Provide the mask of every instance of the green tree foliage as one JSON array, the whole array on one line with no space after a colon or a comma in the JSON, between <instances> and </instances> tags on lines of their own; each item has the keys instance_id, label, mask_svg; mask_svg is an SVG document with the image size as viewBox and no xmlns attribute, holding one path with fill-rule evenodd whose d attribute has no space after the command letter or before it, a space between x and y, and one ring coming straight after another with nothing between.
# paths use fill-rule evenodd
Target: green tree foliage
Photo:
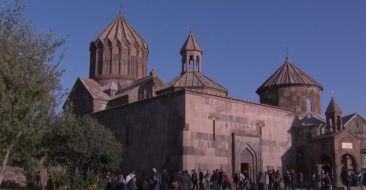
<instances>
[{"instance_id":1,"label":"green tree foliage","mask_svg":"<svg viewBox=\"0 0 366 190\"><path fill-rule=\"evenodd\" d=\"M65 93L60 83L60 78L64 71L57 68L63 56L63 51L58 58L54 59L55 51L66 41L62 39L52 38L52 32L45 33L41 31L37 34L32 26L32 22L27 20L21 16L24 6L19 5L17 0L13 8L10 3L6 6L2 5L0 13L0 147L0 153L2 162L0 170L0 185L3 179L7 161L11 153L17 151L21 152L25 154L35 150L39 147L42 137L48 126L51 126L58 107Z\"/></svg>"},{"instance_id":2,"label":"green tree foliage","mask_svg":"<svg viewBox=\"0 0 366 190\"><path fill-rule=\"evenodd\" d=\"M56 176L60 181L54 180L56 184L68 186L72 188L77 188L86 184L97 184L99 178L107 170L118 170L120 165L122 152L122 144L116 140L114 135L110 130L99 123L89 116L77 116L71 113L63 112L55 122L55 126L51 129L46 137L45 143L50 147L48 154L49 171L51 175L50 179L55 179ZM60 178L66 174L71 177L62 179ZM82 182L74 180L80 178ZM69 181L64 180L69 179Z\"/></svg>"}]
</instances>

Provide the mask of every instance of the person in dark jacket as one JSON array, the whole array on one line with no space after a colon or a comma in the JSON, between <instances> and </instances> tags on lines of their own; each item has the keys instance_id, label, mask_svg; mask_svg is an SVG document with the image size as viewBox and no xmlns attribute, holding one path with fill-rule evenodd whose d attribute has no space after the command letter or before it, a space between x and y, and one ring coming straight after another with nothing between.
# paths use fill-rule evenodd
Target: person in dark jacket
<instances>
[{"instance_id":1,"label":"person in dark jacket","mask_svg":"<svg viewBox=\"0 0 366 190\"><path fill-rule=\"evenodd\" d=\"M118 182L117 177L116 175L113 179L112 177L111 183L110 190L116 190L118 186Z\"/></svg>"},{"instance_id":2,"label":"person in dark jacket","mask_svg":"<svg viewBox=\"0 0 366 190\"><path fill-rule=\"evenodd\" d=\"M220 171L221 175L221 182L222 190L226 189L225 188L224 184L225 178L225 173L221 167Z\"/></svg>"},{"instance_id":3,"label":"person in dark jacket","mask_svg":"<svg viewBox=\"0 0 366 190\"><path fill-rule=\"evenodd\" d=\"M299 172L299 181L301 190L303 189L303 176L302 172Z\"/></svg>"},{"instance_id":4,"label":"person in dark jacket","mask_svg":"<svg viewBox=\"0 0 366 190\"><path fill-rule=\"evenodd\" d=\"M182 175L185 175L187 177L188 181L188 190L191 190L191 185L192 181L191 176L187 170L183 172L185 173Z\"/></svg>"},{"instance_id":5,"label":"person in dark jacket","mask_svg":"<svg viewBox=\"0 0 366 190\"><path fill-rule=\"evenodd\" d=\"M136 184L136 177L135 175L132 179L131 178L127 184L127 189L130 190L136 190L137 189Z\"/></svg>"},{"instance_id":6,"label":"person in dark jacket","mask_svg":"<svg viewBox=\"0 0 366 190\"><path fill-rule=\"evenodd\" d=\"M221 186L222 178L222 172L221 171L217 169L216 172L218 177L217 182L217 188L220 190Z\"/></svg>"},{"instance_id":7,"label":"person in dark jacket","mask_svg":"<svg viewBox=\"0 0 366 190\"><path fill-rule=\"evenodd\" d=\"M258 175L257 180L259 190L264 190L264 187L265 177L262 172L261 170Z\"/></svg>"},{"instance_id":8,"label":"person in dark jacket","mask_svg":"<svg viewBox=\"0 0 366 190\"><path fill-rule=\"evenodd\" d=\"M319 190L321 186L321 174L320 173L316 173L315 176L315 182L316 190Z\"/></svg>"},{"instance_id":9,"label":"person in dark jacket","mask_svg":"<svg viewBox=\"0 0 366 190\"><path fill-rule=\"evenodd\" d=\"M160 175L161 175L161 190L168 190L168 186L170 179L169 174L166 172L166 168L163 168L163 170Z\"/></svg>"},{"instance_id":10,"label":"person in dark jacket","mask_svg":"<svg viewBox=\"0 0 366 190\"><path fill-rule=\"evenodd\" d=\"M291 189L294 190L295 190L296 182L296 178L297 180L296 174L294 170L294 169L291 170L290 179Z\"/></svg>"},{"instance_id":11,"label":"person in dark jacket","mask_svg":"<svg viewBox=\"0 0 366 190\"><path fill-rule=\"evenodd\" d=\"M274 188L275 176L276 178L274 169L272 170L273 171L269 170L269 175L268 173L269 177L269 190L273 190Z\"/></svg>"},{"instance_id":12,"label":"person in dark jacket","mask_svg":"<svg viewBox=\"0 0 366 190\"><path fill-rule=\"evenodd\" d=\"M178 184L178 190L183 190L183 177L180 170L179 170L176 175L176 177Z\"/></svg>"},{"instance_id":13,"label":"person in dark jacket","mask_svg":"<svg viewBox=\"0 0 366 190\"><path fill-rule=\"evenodd\" d=\"M152 176L151 179L152 185L152 189L150 190L158 190L161 184L161 176L159 172L157 172L156 168L151 169L153 170Z\"/></svg>"},{"instance_id":14,"label":"person in dark jacket","mask_svg":"<svg viewBox=\"0 0 366 190\"><path fill-rule=\"evenodd\" d=\"M183 182L183 190L189 190L190 182L189 178L188 171L184 171L182 176Z\"/></svg>"},{"instance_id":15,"label":"person in dark jacket","mask_svg":"<svg viewBox=\"0 0 366 190\"><path fill-rule=\"evenodd\" d=\"M235 190L238 186L238 184L240 176L239 170L236 174L235 173L233 179L234 185Z\"/></svg>"},{"instance_id":16,"label":"person in dark jacket","mask_svg":"<svg viewBox=\"0 0 366 190\"><path fill-rule=\"evenodd\" d=\"M195 189L198 190L198 183L197 185L198 181L198 176L196 171L194 170L192 170L192 182L193 188L191 189Z\"/></svg>"},{"instance_id":17,"label":"person in dark jacket","mask_svg":"<svg viewBox=\"0 0 366 190\"><path fill-rule=\"evenodd\" d=\"M200 168L199 170L198 170L199 174L198 172L199 178L199 186L200 190L203 190L204 189L203 184L202 180L203 182L203 173Z\"/></svg>"},{"instance_id":18,"label":"person in dark jacket","mask_svg":"<svg viewBox=\"0 0 366 190\"><path fill-rule=\"evenodd\" d=\"M149 190L148 185L148 181L151 179L147 178L146 180L142 182L141 186L141 190Z\"/></svg>"},{"instance_id":19,"label":"person in dark jacket","mask_svg":"<svg viewBox=\"0 0 366 190\"><path fill-rule=\"evenodd\" d=\"M351 190L351 188L352 180L353 180L351 175L348 175L347 178L347 190Z\"/></svg>"},{"instance_id":20,"label":"person in dark jacket","mask_svg":"<svg viewBox=\"0 0 366 190\"><path fill-rule=\"evenodd\" d=\"M217 190L217 185L218 175L217 171L219 170L214 170L212 176L211 175L211 180L210 180L213 184L213 189L216 190Z\"/></svg>"}]
</instances>

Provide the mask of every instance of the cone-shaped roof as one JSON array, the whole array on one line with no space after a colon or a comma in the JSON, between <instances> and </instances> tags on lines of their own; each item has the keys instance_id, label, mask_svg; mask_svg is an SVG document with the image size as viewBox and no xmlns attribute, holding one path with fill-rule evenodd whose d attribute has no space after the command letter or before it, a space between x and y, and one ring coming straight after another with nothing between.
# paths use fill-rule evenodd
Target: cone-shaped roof
<instances>
[{"instance_id":1,"label":"cone-shaped roof","mask_svg":"<svg viewBox=\"0 0 366 190\"><path fill-rule=\"evenodd\" d=\"M203 53L202 49L191 31L188 37L182 47L180 51L181 55L183 53L181 52L190 51L197 51L201 52L201 54Z\"/></svg>"},{"instance_id":2,"label":"cone-shaped roof","mask_svg":"<svg viewBox=\"0 0 366 190\"><path fill-rule=\"evenodd\" d=\"M342 111L336 101L335 101L334 97L332 97L330 102L326 111L326 115L328 113L342 113Z\"/></svg>"},{"instance_id":3,"label":"cone-shaped roof","mask_svg":"<svg viewBox=\"0 0 366 190\"><path fill-rule=\"evenodd\" d=\"M92 42L93 43L97 46L98 41L99 42L103 43L107 40L110 40L110 42L117 40L121 43L127 41L127 43L132 44L137 44L141 47L148 48L148 44L146 42L136 31L127 21L122 15L121 12Z\"/></svg>"},{"instance_id":4,"label":"cone-shaped roof","mask_svg":"<svg viewBox=\"0 0 366 190\"><path fill-rule=\"evenodd\" d=\"M323 86L315 80L308 75L303 71L292 63L288 57L287 56L285 63L270 77L257 89L257 93L264 89L269 88L273 86L292 85L303 84L307 85L311 85L319 87L323 90Z\"/></svg>"},{"instance_id":5,"label":"cone-shaped roof","mask_svg":"<svg viewBox=\"0 0 366 190\"><path fill-rule=\"evenodd\" d=\"M191 89L195 89L208 88L212 89L217 92L219 92L224 95L227 96L228 92L228 90L224 87L214 81L201 73L202 72L186 72L181 74L164 85L159 89L156 92L158 93L170 89L174 91L174 90L186 88Z\"/></svg>"}]
</instances>

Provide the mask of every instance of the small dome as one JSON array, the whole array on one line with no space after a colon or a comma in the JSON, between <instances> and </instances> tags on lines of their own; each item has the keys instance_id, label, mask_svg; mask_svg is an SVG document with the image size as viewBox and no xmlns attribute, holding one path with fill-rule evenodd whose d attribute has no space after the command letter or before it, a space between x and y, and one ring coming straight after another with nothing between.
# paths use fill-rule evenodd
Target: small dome
<instances>
[{"instance_id":1,"label":"small dome","mask_svg":"<svg viewBox=\"0 0 366 190\"><path fill-rule=\"evenodd\" d=\"M330 102L326 111L326 115L328 113L342 113L342 110L341 109L335 100L334 97L332 97Z\"/></svg>"},{"instance_id":2,"label":"small dome","mask_svg":"<svg viewBox=\"0 0 366 190\"><path fill-rule=\"evenodd\" d=\"M191 31L188 37L182 47L180 51L181 54L186 51L196 51L201 52L201 54L203 53L202 49L199 44L198 42Z\"/></svg>"}]
</instances>

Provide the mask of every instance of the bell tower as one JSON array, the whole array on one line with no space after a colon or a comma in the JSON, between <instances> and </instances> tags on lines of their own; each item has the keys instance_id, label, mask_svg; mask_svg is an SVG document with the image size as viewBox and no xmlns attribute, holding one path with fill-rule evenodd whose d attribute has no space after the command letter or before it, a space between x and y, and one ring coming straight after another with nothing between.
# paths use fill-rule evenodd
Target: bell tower
<instances>
[{"instance_id":1,"label":"bell tower","mask_svg":"<svg viewBox=\"0 0 366 190\"><path fill-rule=\"evenodd\" d=\"M104 86L112 82L124 87L139 79L147 76L148 59L149 51L149 46L145 41L135 30L120 13L90 44L90 69L89 78L93 79L100 84L98 85Z\"/></svg>"},{"instance_id":2,"label":"bell tower","mask_svg":"<svg viewBox=\"0 0 366 190\"><path fill-rule=\"evenodd\" d=\"M182 65L182 73L187 72L192 72L190 71L197 72L201 72L201 64L202 60L201 56L203 53L202 49L198 43L191 30L190 33L188 37L182 47L180 51L180 55L182 56L182 61L181 59Z\"/></svg>"},{"instance_id":3,"label":"bell tower","mask_svg":"<svg viewBox=\"0 0 366 190\"><path fill-rule=\"evenodd\" d=\"M342 118L342 111L337 103L334 98L335 97L332 97L327 109L325 113L326 117L327 127L327 131L331 131L336 132L343 129Z\"/></svg>"}]
</instances>

